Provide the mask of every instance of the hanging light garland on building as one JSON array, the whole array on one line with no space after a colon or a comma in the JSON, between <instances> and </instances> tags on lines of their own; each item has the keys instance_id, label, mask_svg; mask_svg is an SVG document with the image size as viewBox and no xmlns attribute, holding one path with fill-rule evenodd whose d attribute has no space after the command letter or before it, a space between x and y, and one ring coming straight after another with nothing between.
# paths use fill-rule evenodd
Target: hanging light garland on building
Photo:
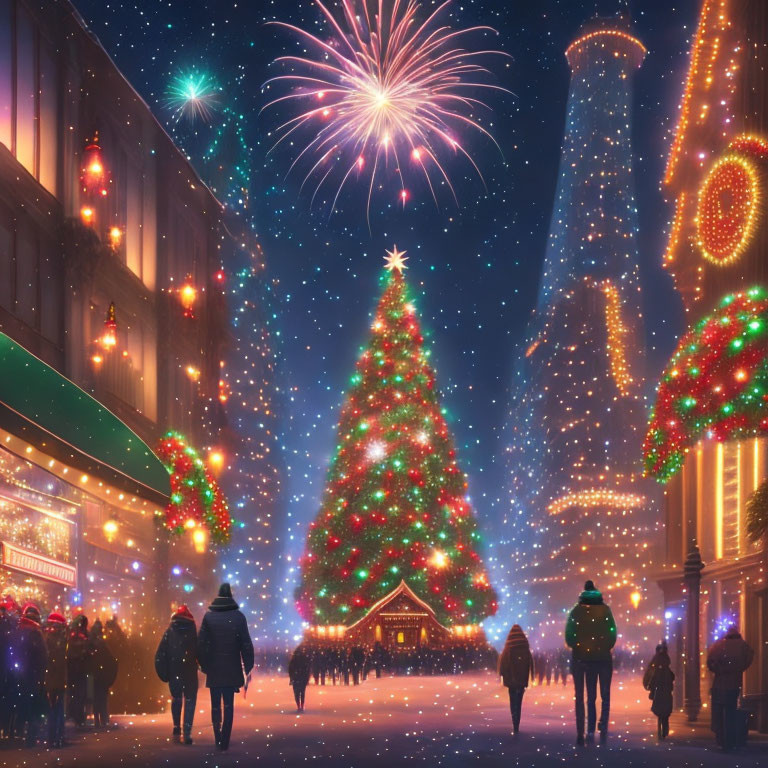
<instances>
[{"instance_id":1,"label":"hanging light garland on building","mask_svg":"<svg viewBox=\"0 0 768 768\"><path fill-rule=\"evenodd\" d=\"M768 327L768 292L758 286L747 291L726 296L714 312L700 321L684 335L662 378L644 444L645 473L665 482L680 469L691 446L703 438L726 440L768 434L768 345L765 340Z\"/></svg>"},{"instance_id":2,"label":"hanging light garland on building","mask_svg":"<svg viewBox=\"0 0 768 768\"><path fill-rule=\"evenodd\" d=\"M156 453L166 466L171 476L171 499L165 510L165 526L178 535L191 528L196 546L200 537L195 535L196 530L204 526L214 541L223 545L229 541L232 524L227 502L218 484L197 451L189 445L184 437L170 430L158 443Z\"/></svg>"}]
</instances>

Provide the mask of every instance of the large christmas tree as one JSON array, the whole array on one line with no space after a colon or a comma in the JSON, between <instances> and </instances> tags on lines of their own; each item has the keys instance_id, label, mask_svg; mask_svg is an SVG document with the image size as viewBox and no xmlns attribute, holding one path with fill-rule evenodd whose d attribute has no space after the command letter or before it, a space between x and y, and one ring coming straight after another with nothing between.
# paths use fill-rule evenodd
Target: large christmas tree
<instances>
[{"instance_id":1,"label":"large christmas tree","mask_svg":"<svg viewBox=\"0 0 768 768\"><path fill-rule=\"evenodd\" d=\"M405 257L396 247L388 256L382 277L383 291L372 327L370 343L360 358L340 416L337 451L332 459L322 508L310 528L297 599L301 616L314 624L351 624L403 580L435 610L439 620L447 624L473 624L496 612L496 598L478 552L480 538L470 503L466 497L467 482L457 463L454 446L439 402L434 372L428 363L419 324L403 275Z\"/></svg>"}]
</instances>

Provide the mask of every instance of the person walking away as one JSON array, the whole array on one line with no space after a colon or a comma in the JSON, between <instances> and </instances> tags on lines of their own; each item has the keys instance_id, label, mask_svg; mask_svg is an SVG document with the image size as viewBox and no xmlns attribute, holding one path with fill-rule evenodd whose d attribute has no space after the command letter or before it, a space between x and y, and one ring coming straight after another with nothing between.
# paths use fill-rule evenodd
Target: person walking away
<instances>
[{"instance_id":1,"label":"person walking away","mask_svg":"<svg viewBox=\"0 0 768 768\"><path fill-rule=\"evenodd\" d=\"M533 675L534 667L534 661L527 638L519 624L514 624L510 630L498 662L498 673L501 677L504 686L508 688L514 735L519 732L523 695Z\"/></svg>"},{"instance_id":2,"label":"person walking away","mask_svg":"<svg viewBox=\"0 0 768 768\"><path fill-rule=\"evenodd\" d=\"M365 650L360 646L353 646L350 651L349 662L352 674L353 685L359 685L361 673L365 662Z\"/></svg>"},{"instance_id":3,"label":"person walking away","mask_svg":"<svg viewBox=\"0 0 768 768\"><path fill-rule=\"evenodd\" d=\"M599 682L601 701L601 711L598 725L602 741L606 742L610 707L610 690L612 674L612 650L616 641L616 624L610 608L603 602L602 596L592 581L588 580L576 606L572 609L567 620L565 632L566 645L572 650L571 672L574 679L577 744L584 745L584 685L587 690L587 735L591 738L595 733L597 687Z\"/></svg>"},{"instance_id":4,"label":"person walking away","mask_svg":"<svg viewBox=\"0 0 768 768\"><path fill-rule=\"evenodd\" d=\"M43 634L47 652L47 661L44 680L44 685L48 708L48 745L52 750L64 746L65 700L67 685L67 645L68 633L66 619L59 612L52 612L48 617L45 623Z\"/></svg>"},{"instance_id":5,"label":"person walking away","mask_svg":"<svg viewBox=\"0 0 768 768\"><path fill-rule=\"evenodd\" d=\"M350 651L347 647L340 650L340 673L343 678L344 684L345 686L349 686L350 680L350 656L349 658Z\"/></svg>"},{"instance_id":6,"label":"person walking away","mask_svg":"<svg viewBox=\"0 0 768 768\"><path fill-rule=\"evenodd\" d=\"M384 649L382 645L379 641L375 641L371 658L373 667L375 671L376 679L380 679L383 666L384 666Z\"/></svg>"},{"instance_id":7,"label":"person walking away","mask_svg":"<svg viewBox=\"0 0 768 768\"><path fill-rule=\"evenodd\" d=\"M291 658L288 666L289 682L293 688L296 705L299 712L303 712L305 704L305 693L309 682L311 670L310 660L303 645L299 645L295 650Z\"/></svg>"},{"instance_id":8,"label":"person walking away","mask_svg":"<svg viewBox=\"0 0 768 768\"><path fill-rule=\"evenodd\" d=\"M666 643L656 646L656 652L645 673L643 680L643 687L649 691L649 697L652 701L651 710L658 719L658 739L663 740L669 735L669 719L673 710L673 695L675 675L671 669L671 663Z\"/></svg>"},{"instance_id":9,"label":"person walking away","mask_svg":"<svg viewBox=\"0 0 768 768\"><path fill-rule=\"evenodd\" d=\"M44 685L47 657L47 652L41 629L41 619L39 609L34 605L29 603L24 606L19 624L17 660L20 666L19 713L17 728L22 729L26 723L25 746L30 747L36 746L40 724L45 713L45 694Z\"/></svg>"},{"instance_id":10,"label":"person walking away","mask_svg":"<svg viewBox=\"0 0 768 768\"><path fill-rule=\"evenodd\" d=\"M751 665L754 657L754 651L743 639L737 626L733 626L728 629L727 633L710 647L707 658L707 667L714 674L711 691L711 729L715 734L718 745L725 749L730 749L744 739L727 727L735 718L744 671Z\"/></svg>"},{"instance_id":11,"label":"person walking away","mask_svg":"<svg viewBox=\"0 0 768 768\"><path fill-rule=\"evenodd\" d=\"M95 727L107 727L109 723L108 705L109 695L109 690L116 680L118 669L118 662L104 639L102 623L97 619L94 623L90 633L90 638L93 651L92 667L93 671L93 701L94 723Z\"/></svg>"},{"instance_id":12,"label":"person walking away","mask_svg":"<svg viewBox=\"0 0 768 768\"><path fill-rule=\"evenodd\" d=\"M72 621L70 625L67 647L67 676L69 699L69 705L68 712L79 729L86 725L87 678L91 670L92 648L88 633L88 618L83 614L79 614Z\"/></svg>"},{"instance_id":13,"label":"person walking away","mask_svg":"<svg viewBox=\"0 0 768 768\"><path fill-rule=\"evenodd\" d=\"M159 644L155 658L155 668L159 678L169 685L173 726L173 742L189 745L193 743L192 733L198 688L198 638L194 617L186 605L181 605L172 615L170 623ZM182 707L183 709L183 739L182 736Z\"/></svg>"},{"instance_id":14,"label":"person walking away","mask_svg":"<svg viewBox=\"0 0 768 768\"><path fill-rule=\"evenodd\" d=\"M211 703L211 716L217 748L223 752L229 748L233 719L234 695L245 684L244 673L248 676L254 665L254 651L246 620L232 596L230 585L224 582L220 587L218 595L210 605L202 621L198 637L199 662L206 677L206 686L210 689Z\"/></svg>"}]
</instances>

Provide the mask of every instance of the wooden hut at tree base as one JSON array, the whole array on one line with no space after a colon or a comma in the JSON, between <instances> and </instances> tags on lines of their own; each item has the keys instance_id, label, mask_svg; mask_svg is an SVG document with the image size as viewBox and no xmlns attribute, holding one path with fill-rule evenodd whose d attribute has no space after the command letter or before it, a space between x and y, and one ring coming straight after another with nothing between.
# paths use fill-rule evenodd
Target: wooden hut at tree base
<instances>
[{"instance_id":1,"label":"wooden hut at tree base","mask_svg":"<svg viewBox=\"0 0 768 768\"><path fill-rule=\"evenodd\" d=\"M308 629L305 639L314 643L337 643L349 646L356 645L371 648L378 642L390 652L409 652L420 649L442 649L466 645L485 647L487 642L483 628L477 625L446 627L439 622L431 606L416 595L404 580L394 590L374 604L365 616L350 626L313 626Z\"/></svg>"}]
</instances>

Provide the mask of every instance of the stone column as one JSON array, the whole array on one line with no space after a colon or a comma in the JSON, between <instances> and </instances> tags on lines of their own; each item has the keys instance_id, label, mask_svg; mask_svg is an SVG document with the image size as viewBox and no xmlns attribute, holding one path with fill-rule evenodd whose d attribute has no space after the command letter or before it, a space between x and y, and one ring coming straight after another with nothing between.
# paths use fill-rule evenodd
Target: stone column
<instances>
[{"instance_id":1,"label":"stone column","mask_svg":"<svg viewBox=\"0 0 768 768\"><path fill-rule=\"evenodd\" d=\"M689 722L696 722L702 706L700 683L700 652L699 639L700 617L700 595L701 573L704 567L698 546L694 544L689 552L684 564L684 583L686 591L686 625L685 648L685 697L684 704L687 716Z\"/></svg>"}]
</instances>

